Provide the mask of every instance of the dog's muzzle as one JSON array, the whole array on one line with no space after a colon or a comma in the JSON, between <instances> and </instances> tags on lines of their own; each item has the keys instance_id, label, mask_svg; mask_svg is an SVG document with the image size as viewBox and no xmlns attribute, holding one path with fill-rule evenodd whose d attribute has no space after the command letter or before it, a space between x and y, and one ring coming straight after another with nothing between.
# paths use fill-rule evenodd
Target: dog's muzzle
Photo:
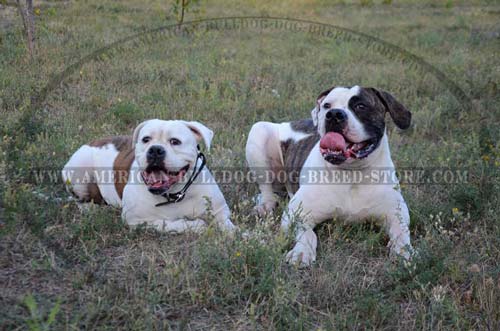
<instances>
[{"instance_id":1,"label":"dog's muzzle","mask_svg":"<svg viewBox=\"0 0 500 331\"><path fill-rule=\"evenodd\" d=\"M346 137L345 132L348 122L348 117L346 112L341 109L330 109L325 115L325 134L320 141L320 152L325 160L332 164L338 165L350 159L362 159L368 156L377 148L380 140L377 136L360 142L352 142Z\"/></svg>"},{"instance_id":2,"label":"dog's muzzle","mask_svg":"<svg viewBox=\"0 0 500 331\"><path fill-rule=\"evenodd\" d=\"M147 186L149 191L153 194L159 195L163 194L170 189L170 187L182 179L189 169L189 164L179 169L167 169L165 166L166 151L162 146L156 145L152 145L146 153L147 166L144 171L141 172L142 178L144 182Z\"/></svg>"}]
</instances>

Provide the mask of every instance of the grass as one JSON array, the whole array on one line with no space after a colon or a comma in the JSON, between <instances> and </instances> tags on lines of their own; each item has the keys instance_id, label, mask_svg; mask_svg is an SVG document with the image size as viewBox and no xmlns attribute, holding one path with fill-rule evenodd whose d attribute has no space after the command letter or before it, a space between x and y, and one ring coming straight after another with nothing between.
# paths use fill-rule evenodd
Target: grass
<instances>
[{"instance_id":1,"label":"grass","mask_svg":"<svg viewBox=\"0 0 500 331\"><path fill-rule=\"evenodd\" d=\"M30 111L30 96L44 87L49 78L77 59L121 37L174 22L167 1L129 1L39 2L41 14L37 19L38 57L28 60L17 12L1 8L0 58L1 163L0 202L0 330L82 329L277 330L384 329L424 330L497 330L500 326L500 305L499 138L498 42L500 6L490 1L426 1L289 1L271 4L258 0L239 4L223 0L207 2L198 15L205 17L245 15L289 16L335 24L379 37L423 57L457 83L473 101L465 111L440 82L428 74L369 50L362 44L289 31L254 30L197 32L188 36L166 37L159 42L141 42L100 61L88 61L49 94L43 108ZM228 239L214 228L202 235L171 236L144 229L129 230L120 220L119 210L99 206L82 213L74 203L58 199L66 196L62 183L37 182L28 169L60 169L77 146L99 136L130 133L138 122L152 117L194 119L205 123L216 132L209 158L210 167L244 167L244 144L249 127L258 120L283 121L308 117L316 94L332 84L375 86L391 92L413 112L414 127L403 133L388 125L393 159L397 167L449 167L469 170L468 182L452 185L407 185L401 188L410 208L412 240L421 255L409 267L389 259L383 230L370 224L345 225L341 220L320 225L318 262L309 270L298 270L283 263L283 256L291 243L278 235L279 213L261 221L250 214L256 187L249 184L221 186L233 213L233 221L244 229L258 229L258 237Z\"/></svg>"}]
</instances>

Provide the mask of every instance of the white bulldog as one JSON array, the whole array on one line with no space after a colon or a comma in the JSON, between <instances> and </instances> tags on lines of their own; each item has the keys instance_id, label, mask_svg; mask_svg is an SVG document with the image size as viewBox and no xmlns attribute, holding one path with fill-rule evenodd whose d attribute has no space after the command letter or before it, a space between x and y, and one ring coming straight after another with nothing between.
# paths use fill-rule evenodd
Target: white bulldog
<instances>
[{"instance_id":1,"label":"white bulldog","mask_svg":"<svg viewBox=\"0 0 500 331\"><path fill-rule=\"evenodd\" d=\"M154 119L143 122L137 126L132 136L117 136L95 141L83 146L74 153L62 171L62 176L69 190L82 202L104 203L122 208L122 218L131 226L143 224L165 232L180 233L187 231L201 232L206 228L208 220L213 218L221 229L233 232L235 228L230 219L230 212L223 195L205 164L205 157L199 150L198 143L203 140L208 150L214 133L201 123L176 120L167 121Z\"/></svg>"},{"instance_id":2,"label":"white bulldog","mask_svg":"<svg viewBox=\"0 0 500 331\"><path fill-rule=\"evenodd\" d=\"M385 127L385 114L388 112L398 128L405 129L410 126L411 113L389 93L370 88L355 86L351 88L338 87L329 89L318 96L316 106L311 113L313 119L284 123L257 122L251 129L246 146L246 156L249 166L256 175L261 193L260 200L256 208L260 214L272 211L277 203L277 192L286 192L291 199L282 217L281 229L288 231L292 223L296 224L295 245L287 255L287 261L306 267L316 260L317 237L312 228L324 221L337 217L350 221L360 221L373 217L381 220L390 237L389 245L392 252L409 259L412 250L409 233L409 211L399 189L398 181L394 174L394 165L391 158ZM388 180L382 175L392 173Z\"/></svg>"}]
</instances>

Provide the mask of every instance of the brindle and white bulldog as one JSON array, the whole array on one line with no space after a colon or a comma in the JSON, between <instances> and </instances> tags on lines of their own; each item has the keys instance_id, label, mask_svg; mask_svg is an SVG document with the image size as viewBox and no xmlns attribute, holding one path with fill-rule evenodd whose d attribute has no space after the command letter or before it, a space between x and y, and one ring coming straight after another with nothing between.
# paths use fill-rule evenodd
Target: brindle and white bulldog
<instances>
[{"instance_id":1,"label":"brindle and white bulldog","mask_svg":"<svg viewBox=\"0 0 500 331\"><path fill-rule=\"evenodd\" d=\"M62 171L63 178L69 190L82 202L104 203L122 208L122 218L131 226L145 224L162 231L178 233L189 231L200 232L206 227L207 201L211 203L211 213L220 228L233 232L235 227L230 220L230 211L218 186L205 164L205 157L198 149L198 143L203 140L208 150L214 133L201 123L176 120L167 121L154 119L143 122L137 126L132 136L117 136L95 141L81 147L72 156Z\"/></svg>"},{"instance_id":2,"label":"brindle and white bulldog","mask_svg":"<svg viewBox=\"0 0 500 331\"><path fill-rule=\"evenodd\" d=\"M374 176L379 177L374 171L394 170L385 127L385 115L387 111L398 128L405 129L410 126L411 113L389 93L372 88L355 86L351 88L337 87L328 89L318 96L316 106L311 113L313 119L284 123L257 122L251 129L246 146L246 156L249 166L257 177L261 194L256 210L261 214L272 211L277 204L276 192L285 190L292 199L282 217L281 227L285 232L289 229L292 222L296 222L296 245L287 255L287 261L308 267L316 259L317 237L312 229L319 223L338 216L348 221L359 221L372 217L382 220L389 234L391 251L406 258L410 258L409 214L407 206L401 194L397 180L393 175L389 181L378 183L372 181ZM315 186L312 178L317 179L319 170L323 175L326 169L328 186L319 182ZM361 182L343 181L342 178L362 178ZM288 176L281 176L284 171Z\"/></svg>"}]
</instances>

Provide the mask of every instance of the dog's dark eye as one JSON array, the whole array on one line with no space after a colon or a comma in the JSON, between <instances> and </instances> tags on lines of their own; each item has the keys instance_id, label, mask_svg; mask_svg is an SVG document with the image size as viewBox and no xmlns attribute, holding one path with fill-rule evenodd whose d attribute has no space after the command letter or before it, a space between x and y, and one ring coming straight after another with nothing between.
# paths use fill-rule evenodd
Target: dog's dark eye
<instances>
[{"instance_id":1,"label":"dog's dark eye","mask_svg":"<svg viewBox=\"0 0 500 331\"><path fill-rule=\"evenodd\" d=\"M150 140L151 142L151 138L152 137L146 136L142 138L142 142L145 144L149 142Z\"/></svg>"},{"instance_id":2,"label":"dog's dark eye","mask_svg":"<svg viewBox=\"0 0 500 331\"><path fill-rule=\"evenodd\" d=\"M171 138L170 140L170 144L174 146L180 145L181 143L181 141L179 139L175 138Z\"/></svg>"},{"instance_id":3,"label":"dog's dark eye","mask_svg":"<svg viewBox=\"0 0 500 331\"><path fill-rule=\"evenodd\" d=\"M355 110L360 110L360 111L368 109L367 108L367 106L361 103L359 103L355 105Z\"/></svg>"},{"instance_id":4,"label":"dog's dark eye","mask_svg":"<svg viewBox=\"0 0 500 331\"><path fill-rule=\"evenodd\" d=\"M322 106L326 109L330 109L331 108L331 104L330 103L326 103Z\"/></svg>"}]
</instances>

